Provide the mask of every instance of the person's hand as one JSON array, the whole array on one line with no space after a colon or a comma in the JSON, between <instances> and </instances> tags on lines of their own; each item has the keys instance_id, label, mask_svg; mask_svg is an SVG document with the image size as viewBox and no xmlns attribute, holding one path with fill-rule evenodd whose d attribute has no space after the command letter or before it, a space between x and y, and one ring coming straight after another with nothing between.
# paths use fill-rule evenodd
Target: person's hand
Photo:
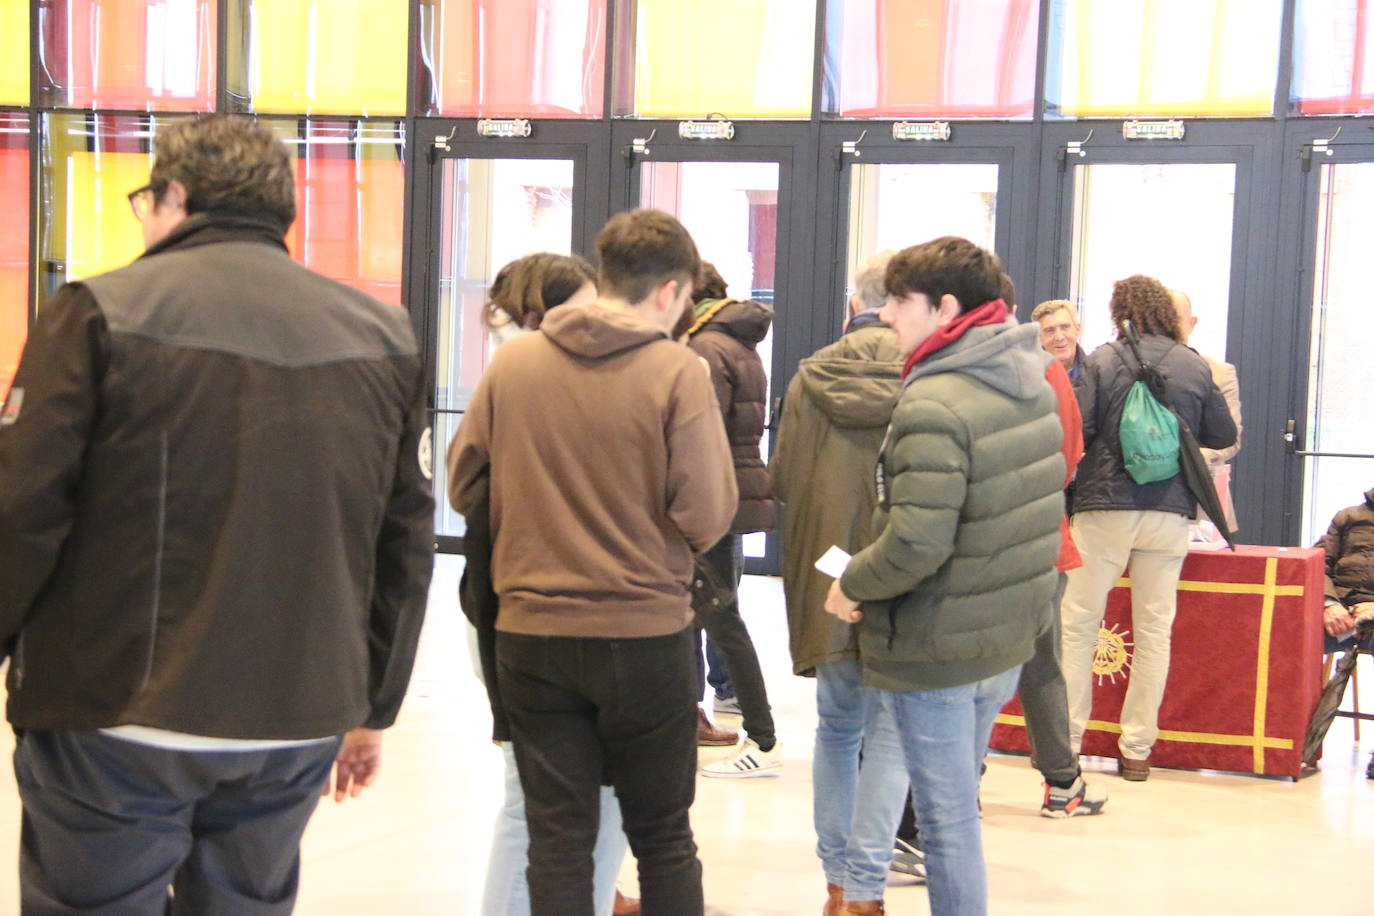
<instances>
[{"instance_id":1,"label":"person's hand","mask_svg":"<svg viewBox=\"0 0 1374 916\"><path fill-rule=\"evenodd\" d=\"M1327 634L1336 638L1342 638L1353 632L1356 627L1356 620L1345 607L1337 603L1326 605L1323 616L1323 625ZM1356 609L1361 606L1357 604Z\"/></svg>"},{"instance_id":2,"label":"person's hand","mask_svg":"<svg viewBox=\"0 0 1374 916\"><path fill-rule=\"evenodd\" d=\"M863 618L863 614L859 609L859 603L847 597L840 588L839 579L832 581L824 606L825 611L848 623L855 623Z\"/></svg>"},{"instance_id":3,"label":"person's hand","mask_svg":"<svg viewBox=\"0 0 1374 916\"><path fill-rule=\"evenodd\" d=\"M1358 603L1349 609L1349 613L1354 619L1357 624L1362 621L1374 618L1374 601L1367 601Z\"/></svg>"},{"instance_id":4,"label":"person's hand","mask_svg":"<svg viewBox=\"0 0 1374 916\"><path fill-rule=\"evenodd\" d=\"M364 788L372 784L380 769L383 732L375 729L357 728L346 733L335 763L335 777L333 783L335 803L343 802L347 798L357 798ZM327 780L322 795L329 795L330 785Z\"/></svg>"}]
</instances>

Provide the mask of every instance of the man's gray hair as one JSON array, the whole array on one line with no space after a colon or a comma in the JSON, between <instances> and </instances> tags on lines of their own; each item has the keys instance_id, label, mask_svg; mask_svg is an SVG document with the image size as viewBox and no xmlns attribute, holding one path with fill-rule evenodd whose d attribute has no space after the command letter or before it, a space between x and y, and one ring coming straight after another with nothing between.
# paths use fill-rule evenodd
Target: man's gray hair
<instances>
[{"instance_id":1,"label":"man's gray hair","mask_svg":"<svg viewBox=\"0 0 1374 916\"><path fill-rule=\"evenodd\" d=\"M1038 304L1032 312L1031 319L1037 322L1042 318L1062 309L1069 311L1072 322L1076 325L1080 323L1079 318L1075 304L1071 300L1063 299L1047 300Z\"/></svg>"},{"instance_id":2,"label":"man's gray hair","mask_svg":"<svg viewBox=\"0 0 1374 916\"><path fill-rule=\"evenodd\" d=\"M854 282L854 293L859 299L863 310L875 310L882 307L886 299L884 280L888 264L897 252L891 248L877 253L866 259L857 271Z\"/></svg>"}]
</instances>

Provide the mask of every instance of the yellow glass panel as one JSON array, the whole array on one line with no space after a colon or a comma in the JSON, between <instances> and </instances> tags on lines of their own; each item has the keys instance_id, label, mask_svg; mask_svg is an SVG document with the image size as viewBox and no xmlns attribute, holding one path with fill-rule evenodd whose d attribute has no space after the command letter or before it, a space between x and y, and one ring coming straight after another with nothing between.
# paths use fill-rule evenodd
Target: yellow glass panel
<instances>
[{"instance_id":1,"label":"yellow glass panel","mask_svg":"<svg viewBox=\"0 0 1374 916\"><path fill-rule=\"evenodd\" d=\"M141 229L128 203L127 193L147 183L152 163L150 121L147 117L71 114L45 115L42 147L43 189L41 253L46 272L59 282L76 280L126 265L144 251Z\"/></svg>"},{"instance_id":2,"label":"yellow glass panel","mask_svg":"<svg viewBox=\"0 0 1374 916\"><path fill-rule=\"evenodd\" d=\"M1272 113L1279 58L1283 0L1057 0L1052 18L1058 66L1052 68L1048 99L1052 113L1082 117L1173 116L1267 116Z\"/></svg>"},{"instance_id":3,"label":"yellow glass panel","mask_svg":"<svg viewBox=\"0 0 1374 916\"><path fill-rule=\"evenodd\" d=\"M30 84L29 75L30 61L29 0L0 0L0 105L27 106L30 101Z\"/></svg>"},{"instance_id":4,"label":"yellow glass panel","mask_svg":"<svg viewBox=\"0 0 1374 916\"><path fill-rule=\"evenodd\" d=\"M406 108L408 0L259 0L254 0L252 7L250 84L254 111L292 113L404 114Z\"/></svg>"},{"instance_id":5,"label":"yellow glass panel","mask_svg":"<svg viewBox=\"0 0 1374 916\"><path fill-rule=\"evenodd\" d=\"M127 264L142 254L144 247L140 225L134 217L126 197L127 193L147 182L153 158L145 153L102 153L76 152L67 160L68 193L67 197L66 278L68 282L101 273Z\"/></svg>"},{"instance_id":6,"label":"yellow glass panel","mask_svg":"<svg viewBox=\"0 0 1374 916\"><path fill-rule=\"evenodd\" d=\"M659 117L701 117L716 111L732 118L810 118L811 110L815 26L815 0L692 0L639 0L637 7L635 114Z\"/></svg>"}]
</instances>

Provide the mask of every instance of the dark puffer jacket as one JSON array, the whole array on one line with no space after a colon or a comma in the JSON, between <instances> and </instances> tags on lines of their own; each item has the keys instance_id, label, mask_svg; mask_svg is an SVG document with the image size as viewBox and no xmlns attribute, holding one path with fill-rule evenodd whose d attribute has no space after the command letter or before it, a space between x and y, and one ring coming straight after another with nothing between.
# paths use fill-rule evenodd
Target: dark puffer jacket
<instances>
[{"instance_id":1,"label":"dark puffer jacket","mask_svg":"<svg viewBox=\"0 0 1374 916\"><path fill-rule=\"evenodd\" d=\"M1119 427L1128 393L1135 380L1134 361L1125 347L1130 368L1112 345L1103 345L1089 356L1075 384L1083 419L1085 454L1077 472L1072 501L1072 512L1107 510L1153 510L1193 517L1197 505L1181 474L1159 482L1138 485L1125 469L1119 438ZM1210 368L1197 352L1162 335L1143 335L1139 343L1143 359L1158 366L1164 378L1167 399L1204 448L1223 449L1235 443L1236 428L1223 395L1212 380Z\"/></svg>"},{"instance_id":2,"label":"dark puffer jacket","mask_svg":"<svg viewBox=\"0 0 1374 916\"><path fill-rule=\"evenodd\" d=\"M767 334L774 314L771 308L759 302L727 300L698 304L705 307L690 333L689 347L707 362L728 435L740 498L739 506L729 533L738 534L771 530L776 526L777 510L772 494L767 468L761 458L759 446L766 423L768 385L763 363L755 348Z\"/></svg>"},{"instance_id":3,"label":"dark puffer jacket","mask_svg":"<svg viewBox=\"0 0 1374 916\"><path fill-rule=\"evenodd\" d=\"M1348 608L1362 602L1374 601L1374 488L1365 493L1365 503L1339 510L1334 517L1326 534L1316 545L1324 550L1326 555L1326 576L1325 597L1328 602L1339 602Z\"/></svg>"}]
</instances>

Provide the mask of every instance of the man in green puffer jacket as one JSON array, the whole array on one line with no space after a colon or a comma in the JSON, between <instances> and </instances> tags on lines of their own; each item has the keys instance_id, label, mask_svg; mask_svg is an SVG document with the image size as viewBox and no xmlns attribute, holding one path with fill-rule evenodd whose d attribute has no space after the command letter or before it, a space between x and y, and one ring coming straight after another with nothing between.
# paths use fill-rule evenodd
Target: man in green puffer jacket
<instances>
[{"instance_id":1,"label":"man in green puffer jacket","mask_svg":"<svg viewBox=\"0 0 1374 916\"><path fill-rule=\"evenodd\" d=\"M947 237L906 249L892 259L884 279L889 299L882 316L894 328L906 359L902 389L878 466L877 540L853 557L827 597L827 611L857 624L865 682L893 714L905 753L925 846L931 912L972 916L986 912L986 884L977 801L979 771L995 715L1015 690L1020 666L1033 655L1033 641L1046 626L1056 583L1064 465L1055 395L1044 377L1048 362L1034 325L1019 326L1000 297L1001 267L995 256L963 239ZM881 912L846 899L846 913Z\"/></svg>"}]
</instances>

